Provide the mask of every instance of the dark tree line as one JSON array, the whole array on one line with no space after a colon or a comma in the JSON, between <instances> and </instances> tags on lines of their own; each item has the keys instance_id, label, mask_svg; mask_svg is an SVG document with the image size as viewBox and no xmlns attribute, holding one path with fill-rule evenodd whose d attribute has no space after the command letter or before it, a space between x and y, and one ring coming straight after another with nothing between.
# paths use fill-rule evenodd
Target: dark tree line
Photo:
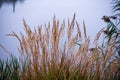
<instances>
[{"instance_id":1,"label":"dark tree line","mask_svg":"<svg viewBox=\"0 0 120 80\"><path fill-rule=\"evenodd\" d=\"M15 10L15 6L17 2L21 2L21 3L25 1L26 0L0 0L0 9L3 5L4 4L12 4L13 6L13 13Z\"/></svg>"}]
</instances>

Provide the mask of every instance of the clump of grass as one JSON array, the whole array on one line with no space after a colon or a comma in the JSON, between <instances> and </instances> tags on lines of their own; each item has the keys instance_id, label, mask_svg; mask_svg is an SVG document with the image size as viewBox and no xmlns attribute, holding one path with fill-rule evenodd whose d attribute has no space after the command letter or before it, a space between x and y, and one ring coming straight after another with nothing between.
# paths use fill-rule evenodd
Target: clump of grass
<instances>
[{"instance_id":1,"label":"clump of grass","mask_svg":"<svg viewBox=\"0 0 120 80\"><path fill-rule=\"evenodd\" d=\"M92 44L96 45L92 48L90 48L91 43L90 42L90 38L87 34L85 23L84 21L83 24L84 33L81 33L80 28L78 23L75 19L75 13L72 20L68 20L67 24L64 20L61 24L58 19L57 21L55 16L54 15L53 22L54 23L50 23L43 25L37 27L39 28L32 30L31 30L29 26L26 23L24 19L23 22L26 34L22 34L19 37L16 33L8 34L17 38L20 44L19 50L20 56L21 54L19 62L16 61L16 59L12 61L12 64L6 63L5 67L8 65L13 65L15 61L17 68L15 67L12 69L16 71L15 74L14 72L16 78L14 79L19 80L19 79L24 80L40 80L38 79L45 80L104 80L102 79L109 80L119 80L120 70L119 71L120 63L119 65L120 60L112 61L110 62L111 57L114 55L116 50L115 43L111 43L111 45L105 48L102 46L98 44L99 38L103 31L103 29L99 31L100 32L96 35L95 40ZM3 67L3 62L0 62L0 67ZM80 44L76 41L80 40L82 44ZM11 69L7 72L11 73ZM10 78L8 80L12 77L7 76ZM5 71L6 67L3 71ZM1 74L5 74L4 72ZM81 35L83 34L84 36Z\"/></svg>"},{"instance_id":2,"label":"clump of grass","mask_svg":"<svg viewBox=\"0 0 120 80\"><path fill-rule=\"evenodd\" d=\"M8 60L4 61L0 59L0 80L20 80L20 75L21 77L20 70L20 65L17 58L13 56L11 56L10 60Z\"/></svg>"}]
</instances>

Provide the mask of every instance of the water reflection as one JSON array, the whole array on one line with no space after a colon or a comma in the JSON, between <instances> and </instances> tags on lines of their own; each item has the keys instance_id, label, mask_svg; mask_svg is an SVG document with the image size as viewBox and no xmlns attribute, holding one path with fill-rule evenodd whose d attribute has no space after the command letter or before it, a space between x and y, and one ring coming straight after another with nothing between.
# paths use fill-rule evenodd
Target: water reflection
<instances>
[{"instance_id":1,"label":"water reflection","mask_svg":"<svg viewBox=\"0 0 120 80\"><path fill-rule=\"evenodd\" d=\"M15 12L15 6L17 2L21 2L22 3L26 0L0 0L0 8L5 4L12 4L13 6L13 12Z\"/></svg>"}]
</instances>

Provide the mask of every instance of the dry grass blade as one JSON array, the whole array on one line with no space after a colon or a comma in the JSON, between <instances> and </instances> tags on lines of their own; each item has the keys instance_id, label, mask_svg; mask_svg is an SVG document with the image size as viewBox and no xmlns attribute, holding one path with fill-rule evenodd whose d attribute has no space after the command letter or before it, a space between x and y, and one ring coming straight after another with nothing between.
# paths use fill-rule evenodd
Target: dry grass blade
<instances>
[{"instance_id":1,"label":"dry grass blade","mask_svg":"<svg viewBox=\"0 0 120 80\"><path fill-rule=\"evenodd\" d=\"M86 41L87 37L87 36L85 23L83 20L83 24L84 32L84 37Z\"/></svg>"},{"instance_id":2,"label":"dry grass blade","mask_svg":"<svg viewBox=\"0 0 120 80\"><path fill-rule=\"evenodd\" d=\"M4 53L9 53L5 47L1 44L0 43L0 48L1 48L6 52Z\"/></svg>"}]
</instances>

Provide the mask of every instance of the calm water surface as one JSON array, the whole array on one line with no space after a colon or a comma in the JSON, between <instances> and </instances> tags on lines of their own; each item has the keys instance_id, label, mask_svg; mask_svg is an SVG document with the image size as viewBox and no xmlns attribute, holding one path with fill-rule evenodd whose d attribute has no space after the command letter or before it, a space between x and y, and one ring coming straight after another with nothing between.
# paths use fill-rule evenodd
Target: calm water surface
<instances>
[{"instance_id":1,"label":"calm water surface","mask_svg":"<svg viewBox=\"0 0 120 80\"><path fill-rule=\"evenodd\" d=\"M101 20L101 17L104 15L112 15L112 13L111 0L13 0L13 2L12 2L9 0L1 0L0 3L0 44L4 45L4 46L9 52L14 54L17 55L17 47L19 47L17 39L16 39L12 37L5 36L5 34L9 34L10 33L13 31L19 34L19 32L23 32L24 29L23 24L23 18L25 19L27 23L32 29L37 26L48 22L49 21L51 21L54 15L55 14L57 18L58 19L62 22L63 19L65 19L67 23L68 17L70 20L75 12L76 14L76 19L79 23L82 30L82 24L83 20L85 21L87 29L87 33L89 34L91 38L94 38L95 34L103 27L107 25ZM7 53L5 53L1 48L0 50L0 58L5 58Z\"/></svg>"}]
</instances>

